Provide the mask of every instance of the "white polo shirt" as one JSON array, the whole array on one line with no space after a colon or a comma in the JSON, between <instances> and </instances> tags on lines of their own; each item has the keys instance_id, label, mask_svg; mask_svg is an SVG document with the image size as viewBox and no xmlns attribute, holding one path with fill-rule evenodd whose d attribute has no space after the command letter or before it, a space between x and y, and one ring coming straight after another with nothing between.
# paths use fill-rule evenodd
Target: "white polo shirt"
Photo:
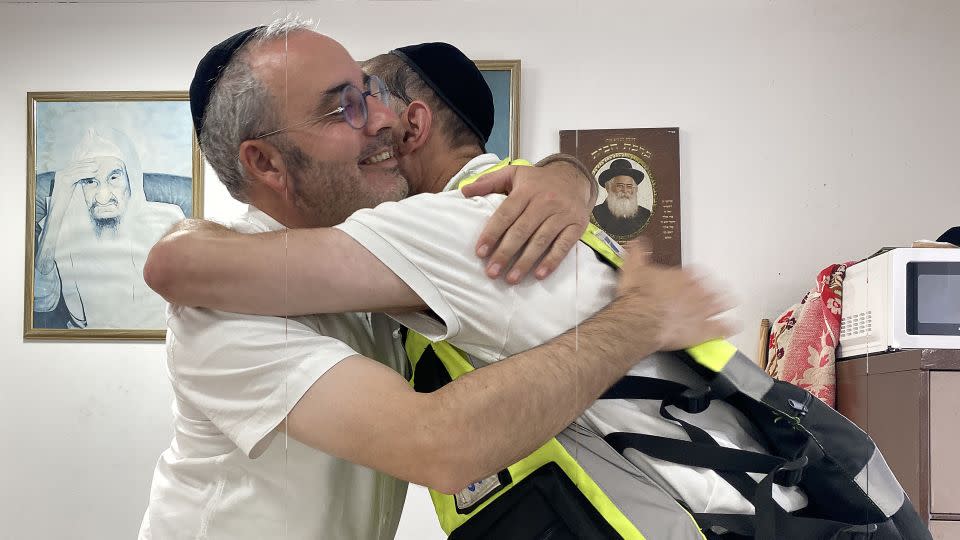
<instances>
[{"instance_id":1,"label":"white polo shirt","mask_svg":"<svg viewBox=\"0 0 960 540\"><path fill-rule=\"evenodd\" d=\"M358 353L381 361L400 373L403 360L389 327L394 323L381 316L369 321L366 314L320 315L288 318L245 315L171 305L168 311L167 366L175 397L173 408L175 436L169 449L161 455L154 473L149 502L138 536L142 539L248 539L385 540L394 538L406 491L406 483L370 469L331 456L300 443L275 430L309 387L340 360ZM280 230L283 226L253 207L231 228L246 233Z\"/></svg>"},{"instance_id":2,"label":"white polo shirt","mask_svg":"<svg viewBox=\"0 0 960 540\"><path fill-rule=\"evenodd\" d=\"M437 317L416 313L395 316L402 323L434 340L446 340L471 355L474 365L487 364L535 347L577 325L613 300L617 283L615 272L580 242L547 280L525 279L516 287L484 276L484 261L475 256L474 247L480 231L505 197L501 194L466 199L458 190L437 194L424 194L357 212L338 228L357 240L415 290ZM753 506L715 472L676 465L632 452L627 458L696 512L727 513L752 513ZM600 400L587 410L581 421L596 432L631 431L689 440L681 427L659 416L660 403L649 400ZM741 413L723 403L714 403L700 415L673 414L708 431L721 445L762 452L763 448L750 433L750 423ZM694 375L678 362L653 357L637 364L629 373L692 383ZM496 155L486 154L473 159L448 185L448 190L456 187L459 181L499 162ZM799 490L775 487L774 497L790 511L806 505L806 499Z\"/></svg>"}]
</instances>

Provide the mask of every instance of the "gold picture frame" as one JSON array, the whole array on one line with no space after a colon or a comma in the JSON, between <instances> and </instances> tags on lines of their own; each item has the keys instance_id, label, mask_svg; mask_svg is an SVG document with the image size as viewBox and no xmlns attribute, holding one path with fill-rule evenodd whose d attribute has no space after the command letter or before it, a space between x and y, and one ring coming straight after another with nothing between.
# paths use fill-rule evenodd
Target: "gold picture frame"
<instances>
[{"instance_id":1,"label":"gold picture frame","mask_svg":"<svg viewBox=\"0 0 960 540\"><path fill-rule=\"evenodd\" d=\"M162 299L143 283L142 264L148 250L171 225L184 217L202 217L203 161L194 135L187 91L124 91L120 92L31 92L27 94L27 172L25 246L24 340L164 340L166 325Z\"/></svg>"},{"instance_id":2,"label":"gold picture frame","mask_svg":"<svg viewBox=\"0 0 960 540\"><path fill-rule=\"evenodd\" d=\"M496 112L493 133L487 145L487 151L498 154L502 158L510 157L519 159L520 119L520 98L521 60L475 60L474 62L482 73L493 93ZM505 103L508 110L503 111Z\"/></svg>"}]
</instances>

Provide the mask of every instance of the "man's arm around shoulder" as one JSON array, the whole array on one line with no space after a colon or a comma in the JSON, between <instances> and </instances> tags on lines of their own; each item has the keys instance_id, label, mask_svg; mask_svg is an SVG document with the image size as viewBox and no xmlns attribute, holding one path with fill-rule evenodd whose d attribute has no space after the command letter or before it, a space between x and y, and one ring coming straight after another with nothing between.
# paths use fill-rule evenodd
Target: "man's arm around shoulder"
<instances>
[{"instance_id":1,"label":"man's arm around shoulder","mask_svg":"<svg viewBox=\"0 0 960 540\"><path fill-rule=\"evenodd\" d=\"M152 289L173 304L216 309L224 311L270 315L296 315L353 311L414 311L426 308L419 296L376 257L343 232L332 228L296 229L254 234L244 234L207 220L187 219L176 226L151 249L144 268L144 279Z\"/></svg>"}]
</instances>

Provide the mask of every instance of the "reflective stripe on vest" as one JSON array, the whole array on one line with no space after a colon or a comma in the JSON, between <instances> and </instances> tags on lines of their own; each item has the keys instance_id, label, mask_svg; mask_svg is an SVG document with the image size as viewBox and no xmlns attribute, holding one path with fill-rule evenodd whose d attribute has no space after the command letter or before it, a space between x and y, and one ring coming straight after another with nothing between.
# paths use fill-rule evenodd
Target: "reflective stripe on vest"
<instances>
[{"instance_id":1,"label":"reflective stripe on vest","mask_svg":"<svg viewBox=\"0 0 960 540\"><path fill-rule=\"evenodd\" d=\"M441 493L430 488L429 492L442 529L448 535L496 500L513 486L547 463L556 463L609 525L625 539L643 540L644 536L607 496L588 474L555 438L551 438L548 442L522 460L506 468L506 476L502 472L485 481L481 489L497 489L488 496L478 500L479 504L469 505L458 504L458 496ZM410 331L405 342L405 348L411 363L413 375L409 383L416 388L417 367L429 347L446 369L453 380L474 369L463 352L446 342L432 342L421 334ZM500 484L506 484L501 489Z\"/></svg>"}]
</instances>

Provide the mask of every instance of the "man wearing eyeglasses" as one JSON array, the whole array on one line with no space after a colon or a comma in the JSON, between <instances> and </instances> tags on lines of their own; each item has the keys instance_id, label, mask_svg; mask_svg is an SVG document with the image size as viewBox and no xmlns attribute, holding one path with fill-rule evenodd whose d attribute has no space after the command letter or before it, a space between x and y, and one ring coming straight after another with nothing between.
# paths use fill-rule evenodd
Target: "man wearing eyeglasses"
<instances>
[{"instance_id":1,"label":"man wearing eyeglasses","mask_svg":"<svg viewBox=\"0 0 960 540\"><path fill-rule=\"evenodd\" d=\"M393 538L408 480L450 493L523 457L570 422L627 369L634 359L661 348L701 341L703 312L650 286L668 284L663 270L634 265L621 282L619 299L571 333L461 378L431 394L416 394L403 380L403 353L397 329L383 317L348 314L280 317L245 315L171 304L168 339L168 366L175 393L175 439L157 466L140 538ZM312 250L310 244L285 245L286 230L339 224L355 210L405 196L406 184L398 172L392 137L398 119L380 98L386 97L377 77L366 77L338 43L295 24L246 31L213 48L201 63L190 93L203 152L233 196L251 203L250 211L231 228L242 233L278 231L259 258L273 269L280 310L300 314L299 291L283 288L288 277L309 275L309 269L287 266L290 250ZM389 272L366 286L397 291L402 302L381 295L382 307L421 310L427 305L418 298L411 306L410 288ZM309 286L338 300L355 292L331 288L322 278ZM195 258L177 260L186 274L207 263ZM244 253L216 261L227 266L250 263ZM342 263L383 266L369 252L359 260ZM164 288L150 267L144 272L152 287ZM215 239L205 246L215 258L219 247ZM189 229L172 234L171 241L190 233Z\"/></svg>"}]
</instances>

